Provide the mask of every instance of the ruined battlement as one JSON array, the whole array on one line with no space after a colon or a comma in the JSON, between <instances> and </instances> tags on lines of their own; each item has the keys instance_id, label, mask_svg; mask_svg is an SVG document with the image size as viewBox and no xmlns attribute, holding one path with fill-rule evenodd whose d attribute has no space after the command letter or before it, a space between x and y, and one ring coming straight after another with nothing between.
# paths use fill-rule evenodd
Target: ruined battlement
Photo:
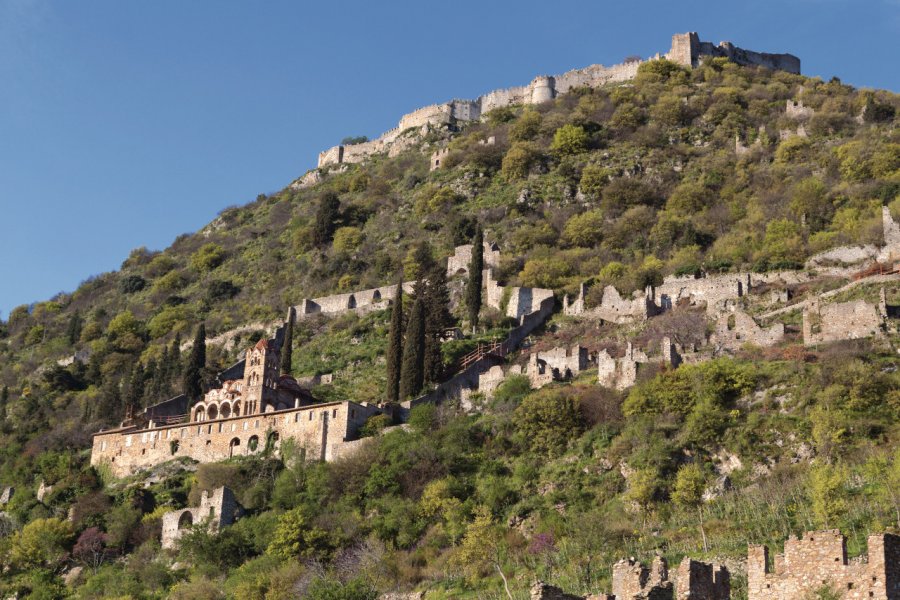
<instances>
[{"instance_id":1,"label":"ruined battlement","mask_svg":"<svg viewBox=\"0 0 900 600\"><path fill-rule=\"evenodd\" d=\"M768 547L752 544L748 550L748 600L801 600L826 585L846 600L873 598L877 600L900 600L900 536L885 534L869 536L867 562L848 563L845 537L837 530L807 532L801 539L792 536L785 542L784 553L774 556L774 570L770 571L768 564Z\"/></svg>"},{"instance_id":2,"label":"ruined battlement","mask_svg":"<svg viewBox=\"0 0 900 600\"><path fill-rule=\"evenodd\" d=\"M173 548L182 534L196 524L206 523L210 532L218 532L221 528L231 525L242 512L231 489L223 486L211 491L205 490L201 491L201 499L199 507L192 507L165 513L162 518L161 547L166 548Z\"/></svg>"},{"instance_id":3,"label":"ruined battlement","mask_svg":"<svg viewBox=\"0 0 900 600\"><path fill-rule=\"evenodd\" d=\"M397 127L370 141L358 144L330 148L318 154L317 168L344 163L358 163L375 154L393 151L392 146L409 130L433 127L451 126L459 122L475 121L492 110L513 105L538 104L552 100L559 95L580 87L598 87L608 83L627 81L635 77L642 60L634 60L611 66L596 64L580 69L574 69L558 75L539 75L527 85L495 90L473 99L456 99L423 107L402 116ZM667 59L688 67L698 67L706 57L724 57L740 65L757 66L800 74L800 59L790 54L771 54L742 49L729 42L722 42L718 45L701 41L696 32L673 35L669 52L663 55L657 54L648 60Z\"/></svg>"}]
</instances>

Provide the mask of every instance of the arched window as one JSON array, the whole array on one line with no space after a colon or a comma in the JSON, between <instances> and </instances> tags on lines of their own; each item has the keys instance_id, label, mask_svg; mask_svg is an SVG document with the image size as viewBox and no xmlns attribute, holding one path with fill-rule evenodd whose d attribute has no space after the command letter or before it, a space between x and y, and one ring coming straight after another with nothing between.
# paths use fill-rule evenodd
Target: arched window
<instances>
[{"instance_id":1,"label":"arched window","mask_svg":"<svg viewBox=\"0 0 900 600\"><path fill-rule=\"evenodd\" d=\"M357 304L356 301L355 296L351 294L348 299L348 303L347 308L350 309L356 308Z\"/></svg>"},{"instance_id":2,"label":"arched window","mask_svg":"<svg viewBox=\"0 0 900 600\"><path fill-rule=\"evenodd\" d=\"M211 404L207 410L207 419L212 420L218 418L218 408L216 404Z\"/></svg>"},{"instance_id":3,"label":"arched window","mask_svg":"<svg viewBox=\"0 0 900 600\"><path fill-rule=\"evenodd\" d=\"M235 456L237 452L236 448L240 447L240 439L236 437L230 441L229 446L229 457Z\"/></svg>"},{"instance_id":4,"label":"arched window","mask_svg":"<svg viewBox=\"0 0 900 600\"><path fill-rule=\"evenodd\" d=\"M198 406L195 410L194 417L194 421L204 421L206 417L205 408L204 406Z\"/></svg>"},{"instance_id":5,"label":"arched window","mask_svg":"<svg viewBox=\"0 0 900 600\"><path fill-rule=\"evenodd\" d=\"M254 452L258 449L259 439L257 435L254 435L249 438L248 445L248 453Z\"/></svg>"},{"instance_id":6,"label":"arched window","mask_svg":"<svg viewBox=\"0 0 900 600\"><path fill-rule=\"evenodd\" d=\"M236 417L241 415L241 403L238 399L238 401L235 401L233 406L232 415Z\"/></svg>"},{"instance_id":7,"label":"arched window","mask_svg":"<svg viewBox=\"0 0 900 600\"><path fill-rule=\"evenodd\" d=\"M231 417L231 407L229 403L225 402L220 406L220 415L223 419Z\"/></svg>"},{"instance_id":8,"label":"arched window","mask_svg":"<svg viewBox=\"0 0 900 600\"><path fill-rule=\"evenodd\" d=\"M379 302L382 300L382 296L379 290L375 290L374 294L373 295L373 302Z\"/></svg>"},{"instance_id":9,"label":"arched window","mask_svg":"<svg viewBox=\"0 0 900 600\"><path fill-rule=\"evenodd\" d=\"M178 522L178 529L181 530L191 527L193 524L193 515L189 510L185 510L181 515Z\"/></svg>"}]
</instances>

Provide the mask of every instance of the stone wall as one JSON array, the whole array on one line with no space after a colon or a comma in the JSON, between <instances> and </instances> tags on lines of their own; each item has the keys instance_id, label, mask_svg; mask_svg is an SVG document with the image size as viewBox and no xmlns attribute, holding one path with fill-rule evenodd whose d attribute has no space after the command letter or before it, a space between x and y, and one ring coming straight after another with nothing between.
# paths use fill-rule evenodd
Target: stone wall
<instances>
[{"instance_id":1,"label":"stone wall","mask_svg":"<svg viewBox=\"0 0 900 600\"><path fill-rule=\"evenodd\" d=\"M675 574L675 600L730 600L730 574L724 565L714 565L693 560L688 557L684 557Z\"/></svg>"},{"instance_id":2,"label":"stone wall","mask_svg":"<svg viewBox=\"0 0 900 600\"><path fill-rule=\"evenodd\" d=\"M375 407L346 401L251 415L144 429L129 427L94 434L91 461L94 466L107 465L115 477L123 477L166 461L185 456L201 462L214 462L224 460L235 455L262 452L271 435L273 444L288 438L296 441L308 459L332 460L343 444L354 439L359 429L369 417L380 412Z\"/></svg>"},{"instance_id":3,"label":"stone wall","mask_svg":"<svg viewBox=\"0 0 900 600\"><path fill-rule=\"evenodd\" d=\"M634 347L631 341L627 342L625 352L622 357L614 357L605 349L600 350L597 355L598 383L603 386L619 390L627 389L635 384L641 366L652 362L661 364L668 368L676 368L684 361L669 337L664 337L661 342L661 355L652 359L643 351Z\"/></svg>"},{"instance_id":4,"label":"stone wall","mask_svg":"<svg viewBox=\"0 0 900 600\"><path fill-rule=\"evenodd\" d=\"M612 593L616 600L673 600L673 584L668 579L668 568L664 558L656 556L649 569L634 559L624 559L614 564L612 568Z\"/></svg>"},{"instance_id":5,"label":"stone wall","mask_svg":"<svg viewBox=\"0 0 900 600\"><path fill-rule=\"evenodd\" d=\"M800 74L800 58L790 54L779 54L763 53L744 49L734 46L731 42L723 41L716 46L709 42L701 42L696 31L684 34L674 34L672 40L672 48L666 56L671 60L688 67L698 67L704 57L724 57L735 63L746 66L757 66Z\"/></svg>"},{"instance_id":6,"label":"stone wall","mask_svg":"<svg viewBox=\"0 0 900 600\"><path fill-rule=\"evenodd\" d=\"M556 75L540 75L528 85L492 91L473 100L457 99L420 108L402 116L397 127L371 141L350 146L337 146L321 152L318 157L318 167L347 162L361 162L370 156L392 150L392 146L407 130L452 125L456 123L480 119L483 114L498 108L514 105L544 103L576 87L598 87L611 82L627 81L634 78L642 61L638 60L607 67L597 64ZM741 49L725 41L716 46L708 42L700 42L697 32L673 35L670 51L664 57L689 67L698 66L704 56L723 56L739 64L760 66L800 73L800 59L789 54L768 54ZM658 54L649 60L661 58Z\"/></svg>"},{"instance_id":7,"label":"stone wall","mask_svg":"<svg viewBox=\"0 0 900 600\"><path fill-rule=\"evenodd\" d=\"M692 305L705 305L709 313L720 311L725 301L737 299L748 293L751 287L751 279L749 273L736 273L734 274L712 275L700 277L683 277L669 276L664 279L663 284L657 287L655 291L664 306L670 306L686 300Z\"/></svg>"},{"instance_id":8,"label":"stone wall","mask_svg":"<svg viewBox=\"0 0 900 600\"><path fill-rule=\"evenodd\" d=\"M883 319L878 307L863 300L857 300L843 303L823 304L817 299L808 303L803 312L803 322L802 327L804 344L809 345L851 339L859 339L881 335L883 325Z\"/></svg>"},{"instance_id":9,"label":"stone wall","mask_svg":"<svg viewBox=\"0 0 900 600\"><path fill-rule=\"evenodd\" d=\"M8 487L10 486L2 488L2 493L0 493L0 505L4 505L8 504L12 497L15 491L15 487Z\"/></svg>"},{"instance_id":10,"label":"stone wall","mask_svg":"<svg viewBox=\"0 0 900 600\"><path fill-rule=\"evenodd\" d=\"M400 404L405 416L413 406L427 402L438 403L449 400L461 399L474 389L478 389L481 374L486 373L492 368L503 363L504 359L491 355L487 355L439 385L432 391L417 398ZM555 301L552 295L542 301L536 310L519 318L519 325L511 330L503 345L507 352L515 350L529 334L546 321L553 312ZM494 376L489 375L486 379L491 379L496 376L496 370Z\"/></svg>"},{"instance_id":11,"label":"stone wall","mask_svg":"<svg viewBox=\"0 0 900 600\"><path fill-rule=\"evenodd\" d=\"M868 541L868 561L850 564L847 559L846 540L839 530L809 532L801 539L792 536L785 542L784 553L775 557L773 572L768 568L768 550L765 546L751 545L748 550L748 600L803 600L825 585L830 587L845 600L872 598L879 600L900 600L900 536L888 534L869 536Z\"/></svg>"},{"instance_id":12,"label":"stone wall","mask_svg":"<svg viewBox=\"0 0 900 600\"><path fill-rule=\"evenodd\" d=\"M736 309L732 312L721 314L716 323L715 333L710 341L721 348L729 350L739 350L743 345L748 344L764 347L774 346L784 340L785 328L784 323L776 323L765 329L759 326L751 316L742 310Z\"/></svg>"},{"instance_id":13,"label":"stone wall","mask_svg":"<svg viewBox=\"0 0 900 600\"><path fill-rule=\"evenodd\" d=\"M165 513L162 518L161 544L163 548L172 548L184 532L194 525L202 523L206 523L211 532L218 532L221 528L231 525L239 515L241 510L231 490L226 487L219 487L211 492L202 489L200 506Z\"/></svg>"},{"instance_id":14,"label":"stone wall","mask_svg":"<svg viewBox=\"0 0 900 600\"><path fill-rule=\"evenodd\" d=\"M310 299L303 299L300 304L295 306L298 318L302 319L318 313L333 315L352 311L362 314L387 308L395 293L396 284L383 287L357 291ZM404 293L411 294L416 282L405 282L402 284Z\"/></svg>"},{"instance_id":15,"label":"stone wall","mask_svg":"<svg viewBox=\"0 0 900 600\"><path fill-rule=\"evenodd\" d=\"M473 244L468 244L455 247L454 254L448 257L447 262L447 277L449 278L459 274L468 275L469 266L471 262ZM499 246L495 243L483 242L483 262L485 268L499 268L500 262L500 253Z\"/></svg>"},{"instance_id":16,"label":"stone wall","mask_svg":"<svg viewBox=\"0 0 900 600\"><path fill-rule=\"evenodd\" d=\"M641 322L652 316L659 314L671 306L664 297L662 305L657 305L655 291L651 288L633 293L631 298L624 298L617 289L611 285L606 286L603 290L600 304L590 309L585 308L585 296L587 289L586 284L581 284L578 296L570 303L567 295L564 299L563 314L575 316L579 315L617 324L628 324L636 322Z\"/></svg>"}]
</instances>

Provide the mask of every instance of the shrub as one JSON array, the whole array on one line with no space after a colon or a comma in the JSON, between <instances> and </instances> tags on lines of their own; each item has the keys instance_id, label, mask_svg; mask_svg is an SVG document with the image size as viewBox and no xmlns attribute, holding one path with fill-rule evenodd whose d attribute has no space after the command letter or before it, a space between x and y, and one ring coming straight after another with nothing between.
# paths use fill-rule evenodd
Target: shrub
<instances>
[{"instance_id":1,"label":"shrub","mask_svg":"<svg viewBox=\"0 0 900 600\"><path fill-rule=\"evenodd\" d=\"M362 232L359 228L351 226L338 228L335 232L333 239L333 247L336 252L353 252L362 244L364 237Z\"/></svg>"},{"instance_id":2,"label":"shrub","mask_svg":"<svg viewBox=\"0 0 900 600\"><path fill-rule=\"evenodd\" d=\"M226 256L226 252L222 247L215 243L210 242L204 245L192 255L190 261L192 267L196 270L203 272L212 271L223 263Z\"/></svg>"},{"instance_id":3,"label":"shrub","mask_svg":"<svg viewBox=\"0 0 900 600\"><path fill-rule=\"evenodd\" d=\"M600 243L603 234L604 220L602 211L598 210L591 210L584 213L571 217L566 223L563 233L563 239L568 243L575 246L586 247L592 247Z\"/></svg>"},{"instance_id":4,"label":"shrub","mask_svg":"<svg viewBox=\"0 0 900 600\"><path fill-rule=\"evenodd\" d=\"M568 124L556 130L551 146L551 151L560 156L575 155L585 152L588 148L588 136L583 127Z\"/></svg>"},{"instance_id":5,"label":"shrub","mask_svg":"<svg viewBox=\"0 0 900 600\"><path fill-rule=\"evenodd\" d=\"M510 139L514 141L525 141L534 139L539 134L542 121L542 117L540 113L534 110L526 110L510 128Z\"/></svg>"},{"instance_id":6,"label":"shrub","mask_svg":"<svg viewBox=\"0 0 900 600\"><path fill-rule=\"evenodd\" d=\"M549 456L557 456L565 450L570 440L580 435L583 428L583 422L575 400L568 390L545 388L525 398L515 412L514 419L518 435L526 447L535 452Z\"/></svg>"},{"instance_id":7,"label":"shrub","mask_svg":"<svg viewBox=\"0 0 900 600\"><path fill-rule=\"evenodd\" d=\"M541 154L537 146L529 142L515 142L503 158L501 171L505 178L509 181L526 178L533 166L537 164L540 159Z\"/></svg>"},{"instance_id":8,"label":"shrub","mask_svg":"<svg viewBox=\"0 0 900 600\"><path fill-rule=\"evenodd\" d=\"M125 294L131 294L143 290L146 286L147 282L144 278L138 275L128 275L120 279L118 287L120 291Z\"/></svg>"},{"instance_id":9,"label":"shrub","mask_svg":"<svg viewBox=\"0 0 900 600\"><path fill-rule=\"evenodd\" d=\"M594 164L588 164L582 171L579 187L582 193L594 200L599 199L603 189L610 177L610 171L602 166Z\"/></svg>"},{"instance_id":10,"label":"shrub","mask_svg":"<svg viewBox=\"0 0 900 600\"><path fill-rule=\"evenodd\" d=\"M211 303L232 299L240 292L240 288L230 280L215 280L210 283L207 289L206 296L207 300Z\"/></svg>"},{"instance_id":11,"label":"shrub","mask_svg":"<svg viewBox=\"0 0 900 600\"><path fill-rule=\"evenodd\" d=\"M10 562L14 567L24 570L35 568L47 568L54 569L65 560L69 546L73 538L72 526L66 521L55 518L37 519L27 524L24 528L13 535L9 543L9 556Z\"/></svg>"}]
</instances>

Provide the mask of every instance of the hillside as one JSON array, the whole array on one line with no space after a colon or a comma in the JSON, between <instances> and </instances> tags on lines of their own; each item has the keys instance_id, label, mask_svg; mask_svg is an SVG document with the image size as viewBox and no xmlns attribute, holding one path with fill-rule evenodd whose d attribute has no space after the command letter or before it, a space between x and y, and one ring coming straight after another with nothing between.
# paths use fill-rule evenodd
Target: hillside
<instances>
[{"instance_id":1,"label":"hillside","mask_svg":"<svg viewBox=\"0 0 900 600\"><path fill-rule=\"evenodd\" d=\"M877 250L892 244L882 211L900 218L899 96L713 58L690 70L664 59L641 64L633 80L571 90L545 103L497 108L476 121L408 130L405 150L356 163L331 164L245 206L226 208L200 232L181 236L162 252L134 249L117 272L100 274L49 300L16 308L0 326L0 486L16 488L0 522L1 593L36 598L290 598L369 598L378 592L426 590L426 598L507 597L524 598L536 578L581 595L610 589L611 564L630 555L648 562L658 550L673 565L685 555L725 563L732 572L732 598L745 598L747 543L780 547L789 534L836 527L848 536L851 556L865 553L867 534L900 530L900 383L894 303L900 291L891 260L876 262ZM199 466L187 460L116 482L89 464L92 433L125 420L127 406L146 407L180 393L188 345L202 321L209 341L203 375L205 389L248 347L269 336L287 308L310 298L392 285L442 267L457 246L471 243L478 225L501 252L492 276L507 286L550 289L561 309L503 364L525 366L525 376L508 371L494 391L475 390L465 401L413 407L403 428L374 417L363 431L374 439L358 453L338 461L305 463L293 446ZM311 388L317 400L380 403L387 397L385 360L391 309L313 316L296 321L291 368L297 378L331 374L332 382ZM678 278L736 277L752 273L753 288L726 306L784 333L773 343L721 343L737 320L688 301L649 319L616 321L605 315L611 285L624 298L643 302L647 286L667 292ZM199 503L200 493L223 485L232 489L247 515L215 536L197 528L174 551L159 546L162 514ZM877 306L883 289L885 310L878 335L806 343L801 304L821 297L822 307L855 301ZM591 355L591 367L536 390L527 367L531 354L577 344ZM503 338L514 322L497 308L484 307L476 333L442 345L444 378L478 342ZM649 357L629 384L598 385L598 361L622 359L629 343ZM449 274L450 324L471 332L464 300L465 276ZM675 370L655 362L664 337L689 359ZM690 499L688 475L707 499ZM66 585L61 577L77 565L85 569ZM828 317L809 334L827 331ZM42 482L53 490L37 499Z\"/></svg>"}]
</instances>

